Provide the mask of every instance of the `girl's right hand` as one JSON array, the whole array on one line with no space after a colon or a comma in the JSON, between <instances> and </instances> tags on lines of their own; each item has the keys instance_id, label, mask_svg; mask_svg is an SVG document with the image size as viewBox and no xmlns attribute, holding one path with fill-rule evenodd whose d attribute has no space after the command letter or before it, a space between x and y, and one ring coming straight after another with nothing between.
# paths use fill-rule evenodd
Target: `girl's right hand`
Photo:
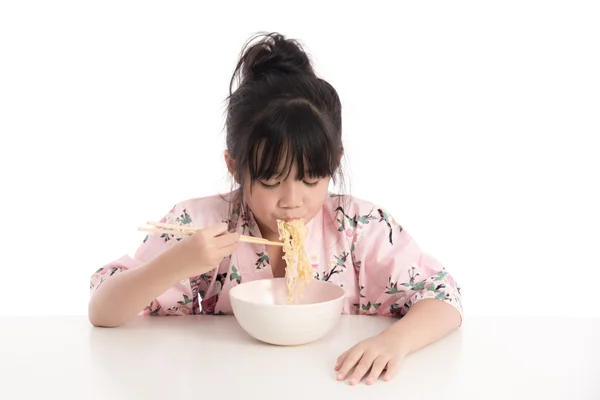
<instances>
[{"instance_id":1,"label":"girl's right hand","mask_svg":"<svg viewBox=\"0 0 600 400\"><path fill-rule=\"evenodd\" d=\"M239 233L228 233L226 223L219 223L200 230L189 236L184 238L175 246L170 249L171 254L174 258L173 262L181 269L181 273L187 278L203 274L215 268L226 257L230 255L236 250L240 235Z\"/></svg>"}]
</instances>

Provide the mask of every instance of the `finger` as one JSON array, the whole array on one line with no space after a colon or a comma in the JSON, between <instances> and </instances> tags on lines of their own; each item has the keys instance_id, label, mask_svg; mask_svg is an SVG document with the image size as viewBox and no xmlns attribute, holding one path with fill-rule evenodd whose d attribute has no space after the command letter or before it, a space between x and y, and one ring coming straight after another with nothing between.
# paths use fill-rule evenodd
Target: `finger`
<instances>
[{"instance_id":1,"label":"finger","mask_svg":"<svg viewBox=\"0 0 600 400\"><path fill-rule=\"evenodd\" d=\"M380 356L375 359L368 377L367 378L366 383L369 385L374 384L379 378L382 372L388 363L388 358L384 358L383 356Z\"/></svg>"},{"instance_id":2,"label":"finger","mask_svg":"<svg viewBox=\"0 0 600 400\"><path fill-rule=\"evenodd\" d=\"M402 358L397 358L389 361L387 365L387 370L384 375L383 377L384 381L388 381L394 377L397 373L400 367L402 362Z\"/></svg>"},{"instance_id":3,"label":"finger","mask_svg":"<svg viewBox=\"0 0 600 400\"><path fill-rule=\"evenodd\" d=\"M218 250L219 253L222 258L226 257L232 254L236 249L238 245L238 242L235 242Z\"/></svg>"},{"instance_id":4,"label":"finger","mask_svg":"<svg viewBox=\"0 0 600 400\"><path fill-rule=\"evenodd\" d=\"M347 357L350 351L351 350L348 350L346 351L340 355L336 361L336 364L334 368L335 371L339 371L339 370Z\"/></svg>"},{"instance_id":5,"label":"finger","mask_svg":"<svg viewBox=\"0 0 600 400\"><path fill-rule=\"evenodd\" d=\"M213 239L212 242L215 248L220 249L231 246L231 245L236 244L239 240L240 234L236 232L237 233L226 233Z\"/></svg>"},{"instance_id":6,"label":"finger","mask_svg":"<svg viewBox=\"0 0 600 400\"><path fill-rule=\"evenodd\" d=\"M350 385L354 385L358 384L361 380L367 373L373 364L374 360L376 359L376 355L373 355L369 353L365 353L350 378Z\"/></svg>"},{"instance_id":7,"label":"finger","mask_svg":"<svg viewBox=\"0 0 600 400\"><path fill-rule=\"evenodd\" d=\"M238 245L238 242L234 242L232 243L219 248L216 248L216 246L213 247L212 251L215 257L220 258L224 258L232 254L236 249Z\"/></svg>"},{"instance_id":8,"label":"finger","mask_svg":"<svg viewBox=\"0 0 600 400\"><path fill-rule=\"evenodd\" d=\"M207 227L201 231L209 237L215 237L221 235L226 232L227 232L229 226L225 223L221 222Z\"/></svg>"},{"instance_id":9,"label":"finger","mask_svg":"<svg viewBox=\"0 0 600 400\"><path fill-rule=\"evenodd\" d=\"M350 371L358 362L361 358L363 354L362 350L354 349L347 356L343 362L341 366L337 375L337 380L341 381L345 379Z\"/></svg>"}]
</instances>

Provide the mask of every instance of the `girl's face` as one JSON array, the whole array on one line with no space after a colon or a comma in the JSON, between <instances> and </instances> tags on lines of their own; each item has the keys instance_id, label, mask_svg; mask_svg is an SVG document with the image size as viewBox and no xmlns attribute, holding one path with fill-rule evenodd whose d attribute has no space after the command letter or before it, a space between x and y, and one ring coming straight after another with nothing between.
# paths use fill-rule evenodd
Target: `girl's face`
<instances>
[{"instance_id":1,"label":"girl's face","mask_svg":"<svg viewBox=\"0 0 600 400\"><path fill-rule=\"evenodd\" d=\"M248 183L244 185L244 198L252 212L264 237L273 240L278 240L277 220L300 219L307 223L318 213L327 197L330 178L308 178L305 173L305 180L297 180L296 166L293 166L287 178L283 177L266 181L257 181L252 184ZM250 182L249 175L244 182Z\"/></svg>"}]
</instances>

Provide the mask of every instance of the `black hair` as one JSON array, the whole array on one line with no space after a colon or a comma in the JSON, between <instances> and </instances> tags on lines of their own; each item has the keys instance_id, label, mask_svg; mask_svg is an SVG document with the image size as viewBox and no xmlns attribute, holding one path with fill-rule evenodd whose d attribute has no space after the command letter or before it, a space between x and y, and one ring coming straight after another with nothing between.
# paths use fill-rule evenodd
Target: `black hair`
<instances>
[{"instance_id":1,"label":"black hair","mask_svg":"<svg viewBox=\"0 0 600 400\"><path fill-rule=\"evenodd\" d=\"M334 184L339 182L343 186L343 172L339 161L343 153L341 110L340 98L333 86L316 75L308 55L298 41L286 38L278 33L262 33L251 37L244 46L230 82L226 116L226 147L235 163L234 177L239 185L252 184L256 181L282 177L287 178L293 165L297 165L297 179L331 177ZM247 172L251 182L244 182ZM236 80L239 86L233 90Z\"/></svg>"}]
</instances>

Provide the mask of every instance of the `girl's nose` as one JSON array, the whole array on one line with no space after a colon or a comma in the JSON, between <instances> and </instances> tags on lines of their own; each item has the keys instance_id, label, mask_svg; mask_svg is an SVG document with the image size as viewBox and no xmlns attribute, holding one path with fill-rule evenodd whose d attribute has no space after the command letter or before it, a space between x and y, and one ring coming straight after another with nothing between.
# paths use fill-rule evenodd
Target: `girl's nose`
<instances>
[{"instance_id":1,"label":"girl's nose","mask_svg":"<svg viewBox=\"0 0 600 400\"><path fill-rule=\"evenodd\" d=\"M301 206L301 197L299 192L295 184L292 184L287 186L280 201L280 207L284 208L291 209L297 208Z\"/></svg>"}]
</instances>

